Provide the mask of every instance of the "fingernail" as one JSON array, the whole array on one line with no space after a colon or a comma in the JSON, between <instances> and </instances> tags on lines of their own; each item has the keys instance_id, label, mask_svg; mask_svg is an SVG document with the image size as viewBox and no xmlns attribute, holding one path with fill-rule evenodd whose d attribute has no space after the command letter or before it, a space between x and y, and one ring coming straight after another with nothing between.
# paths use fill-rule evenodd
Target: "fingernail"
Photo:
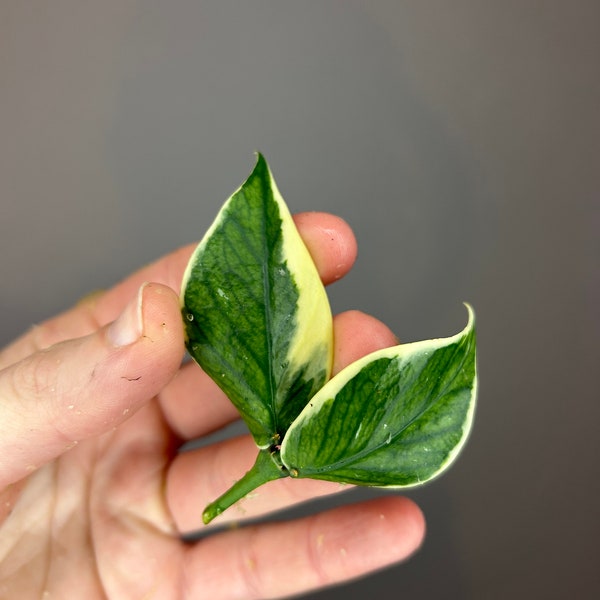
<instances>
[{"instance_id":1,"label":"fingernail","mask_svg":"<svg viewBox=\"0 0 600 600\"><path fill-rule=\"evenodd\" d=\"M143 322L142 307L144 290L147 284L145 282L139 289L136 296L126 307L119 317L108 327L107 336L112 345L116 347L122 347L133 343L141 337L143 332Z\"/></svg>"}]
</instances>

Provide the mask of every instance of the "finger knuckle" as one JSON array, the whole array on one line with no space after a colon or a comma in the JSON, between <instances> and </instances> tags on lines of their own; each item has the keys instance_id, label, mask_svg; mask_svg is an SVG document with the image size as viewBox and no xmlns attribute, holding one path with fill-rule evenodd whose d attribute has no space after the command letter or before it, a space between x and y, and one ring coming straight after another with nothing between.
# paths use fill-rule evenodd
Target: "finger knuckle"
<instances>
[{"instance_id":1,"label":"finger knuckle","mask_svg":"<svg viewBox=\"0 0 600 600\"><path fill-rule=\"evenodd\" d=\"M55 396L57 392L57 373L60 360L52 358L50 350L43 350L34 354L17 364L11 369L12 373L12 388L16 396L21 399L28 402L43 398L45 399L51 396Z\"/></svg>"}]
</instances>

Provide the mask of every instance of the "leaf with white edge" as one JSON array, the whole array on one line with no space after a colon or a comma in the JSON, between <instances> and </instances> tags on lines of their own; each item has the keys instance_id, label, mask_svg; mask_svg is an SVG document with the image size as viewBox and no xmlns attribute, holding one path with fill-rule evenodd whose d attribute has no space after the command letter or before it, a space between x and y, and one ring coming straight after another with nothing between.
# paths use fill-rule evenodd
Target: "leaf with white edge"
<instances>
[{"instance_id":1,"label":"leaf with white edge","mask_svg":"<svg viewBox=\"0 0 600 600\"><path fill-rule=\"evenodd\" d=\"M255 168L246 181L226 202L191 258L182 283L182 312L186 330L186 346L190 354L222 389L240 412L259 447L264 448L278 444L291 424L310 399L330 377L332 360L332 318L327 296L313 261L298 232L263 156L259 154Z\"/></svg>"},{"instance_id":2,"label":"leaf with white edge","mask_svg":"<svg viewBox=\"0 0 600 600\"><path fill-rule=\"evenodd\" d=\"M288 431L281 448L281 461L292 476L319 479L370 486L391 487L406 487L420 484L438 475L452 463L465 443L473 418L477 387L474 312L468 304L469 320L465 329L454 337L405 344L375 352L350 365L326 384L309 403Z\"/></svg>"}]
</instances>

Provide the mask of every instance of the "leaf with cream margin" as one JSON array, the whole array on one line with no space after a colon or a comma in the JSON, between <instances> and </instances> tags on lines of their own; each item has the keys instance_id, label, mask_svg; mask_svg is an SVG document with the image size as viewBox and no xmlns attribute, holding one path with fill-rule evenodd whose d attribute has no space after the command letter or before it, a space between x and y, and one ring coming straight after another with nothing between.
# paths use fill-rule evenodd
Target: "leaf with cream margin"
<instances>
[{"instance_id":1,"label":"leaf with cream margin","mask_svg":"<svg viewBox=\"0 0 600 600\"><path fill-rule=\"evenodd\" d=\"M311 400L289 429L280 448L260 451L254 466L224 494L205 508L202 519L208 523L232 504L263 483L280 477L309 478L367 486L403 488L422 484L441 474L454 462L466 441L472 426L477 392L475 320L472 308L468 304L469 320L464 330L452 337L405 344L374 352L348 366L327 383Z\"/></svg>"},{"instance_id":2,"label":"leaf with cream margin","mask_svg":"<svg viewBox=\"0 0 600 600\"><path fill-rule=\"evenodd\" d=\"M190 259L182 284L182 310L186 333L186 345L190 354L222 389L237 408L260 449L278 444L291 424L310 399L330 377L333 341L331 313L327 296L314 263L296 228L288 209L280 194L264 157L259 154L254 169L246 181L226 202Z\"/></svg>"},{"instance_id":3,"label":"leaf with cream margin","mask_svg":"<svg viewBox=\"0 0 600 600\"><path fill-rule=\"evenodd\" d=\"M319 479L370 486L393 487L408 487L423 483L442 473L455 459L467 439L473 419L477 387L474 312L467 304L469 319L466 329L452 337L406 344L375 352L355 362L339 373L320 390L290 427L281 447L281 461L292 476Z\"/></svg>"}]
</instances>

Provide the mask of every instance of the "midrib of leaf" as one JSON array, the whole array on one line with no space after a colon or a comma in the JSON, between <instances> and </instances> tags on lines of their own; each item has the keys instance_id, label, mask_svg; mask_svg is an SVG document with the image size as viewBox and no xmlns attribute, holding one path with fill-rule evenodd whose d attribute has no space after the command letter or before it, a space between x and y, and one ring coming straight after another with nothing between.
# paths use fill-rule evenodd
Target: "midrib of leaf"
<instances>
[{"instance_id":1,"label":"midrib of leaf","mask_svg":"<svg viewBox=\"0 0 600 600\"><path fill-rule=\"evenodd\" d=\"M367 446L362 451L355 453L350 457L338 461L322 467L314 468L310 469L308 476L318 473L322 473L332 471L350 466L359 462L368 455L373 454L385 447L391 446L410 426L436 407L438 402L444 395L461 372L462 368L468 358L468 353L465 353L459 367L451 378L435 397L435 400L403 426L397 433L391 436L390 442L384 441L374 446ZM391 412L392 404L387 409L384 416L379 422L386 422L385 417ZM452 357L461 349L461 344L457 342L455 351ZM333 411L328 416L328 423L332 417ZM468 332L470 337L472 332ZM285 466L289 468L290 464ZM469 338L469 346L471 340ZM449 360L445 362L452 362Z\"/></svg>"},{"instance_id":2,"label":"midrib of leaf","mask_svg":"<svg viewBox=\"0 0 600 600\"><path fill-rule=\"evenodd\" d=\"M273 434L278 433L279 427L279 421L276 408L275 386L273 366L273 341L271 295L272 283L270 275L270 251L268 241L267 222L267 210L263 211L261 224L262 230L262 235L263 257L262 263L263 285L263 297L266 328L267 358L267 362L269 389L270 396L269 407L273 422ZM264 183L261 179L261 185L263 197L271 197L271 189L265 189ZM277 205L275 198L273 198L273 202Z\"/></svg>"}]
</instances>

